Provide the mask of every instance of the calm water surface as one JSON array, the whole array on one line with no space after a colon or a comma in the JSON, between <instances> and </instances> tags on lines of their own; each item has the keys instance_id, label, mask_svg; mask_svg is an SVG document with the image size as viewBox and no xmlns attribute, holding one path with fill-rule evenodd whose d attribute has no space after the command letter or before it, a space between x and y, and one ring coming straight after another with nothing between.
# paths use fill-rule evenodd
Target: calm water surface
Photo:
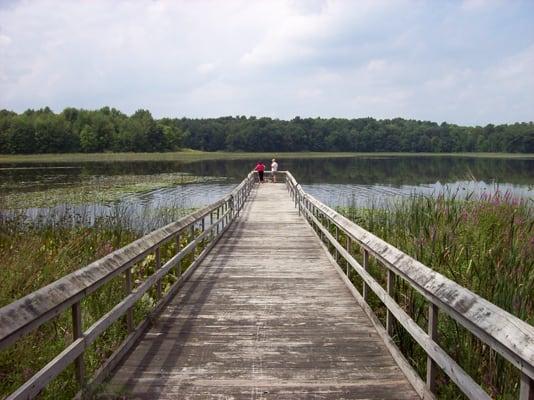
<instances>
[{"instance_id":1,"label":"calm water surface","mask_svg":"<svg viewBox=\"0 0 534 400\"><path fill-rule=\"evenodd\" d=\"M331 206L357 205L362 206L381 206L393 200L415 193L422 193L435 196L444 193L462 197L469 193L512 192L514 196L534 200L534 160L444 157L349 157L329 159L279 159L279 170L290 170L305 190ZM228 193L253 167L256 160L212 160L187 163L177 162L139 162L36 164L0 164L0 187L3 193L14 191L34 192L53 188L75 186L91 177L114 175L149 175L178 172L196 175L222 178L215 183L187 184L172 188L162 188L145 193L126 195L119 203L128 205L165 207L175 205L191 208L209 204ZM117 207L116 203L112 205L93 205L96 214L110 207ZM40 213L44 210L28 210L29 214Z\"/></svg>"}]
</instances>

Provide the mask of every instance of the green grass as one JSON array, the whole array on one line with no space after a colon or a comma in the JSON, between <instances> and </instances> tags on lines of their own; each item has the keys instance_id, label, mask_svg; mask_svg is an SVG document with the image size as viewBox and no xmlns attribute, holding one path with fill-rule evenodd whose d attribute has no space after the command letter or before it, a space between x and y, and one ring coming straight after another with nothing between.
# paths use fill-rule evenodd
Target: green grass
<instances>
[{"instance_id":1,"label":"green grass","mask_svg":"<svg viewBox=\"0 0 534 400\"><path fill-rule=\"evenodd\" d=\"M521 201L508 194L498 193L476 199L460 200L445 197L435 198L416 196L396 204L387 209L360 209L351 207L340 210L345 216L423 263L509 312L529 323L534 325L534 214L532 201ZM515 368L454 321L442 314L439 320L440 344L463 368L495 398L504 399L518 398L519 374ZM422 328L426 330L427 320L427 302L404 282L396 281L397 300ZM400 326L396 326L395 339L404 353L421 375L425 375L426 355ZM464 398L442 373L439 378L440 398L447 399ZM384 285L386 279L385 269L373 262L370 269L374 277ZM373 295L371 301L372 306L382 320L386 310ZM361 281L353 277L354 282L360 287Z\"/></svg>"},{"instance_id":2,"label":"green grass","mask_svg":"<svg viewBox=\"0 0 534 400\"><path fill-rule=\"evenodd\" d=\"M391 152L381 153L322 152L207 152L192 150L184 150L177 152L151 153L74 153L48 154L18 155L0 155L0 163L38 163L45 162L49 163L76 162L101 162L124 161L175 161L190 162L204 160L258 159L284 158L331 158L354 157L449 157L494 158L534 159L534 154L512 153L395 153Z\"/></svg>"},{"instance_id":3,"label":"green grass","mask_svg":"<svg viewBox=\"0 0 534 400\"><path fill-rule=\"evenodd\" d=\"M149 209L142 213L141 221L132 222L127 212L99 218L91 227L77 220L76 216L65 214L60 221L50 215L49 220L32 221L16 215L8 218L0 216L0 269L2 276L0 283L0 308L46 285L135 240L145 232L173 221L191 211L178 208ZM72 340L71 316L68 310L0 352L0 400L12 392L62 351ZM88 328L122 299L124 295L124 277L119 275L82 301L82 316L84 329ZM85 352L84 361L89 377L110 356L127 334L124 322L120 320L115 323ZM70 367L51 382L39 398L47 399L71 399L79 389L74 376L74 368ZM155 271L155 258L151 254L132 268L133 279L135 288ZM134 306L134 319L137 324L145 317L155 303L155 291L150 291ZM178 251L173 241L161 248L162 263L171 258ZM164 291L168 290L177 277L171 273L162 281ZM191 262L193 258L190 254L181 264L184 271ZM184 235L180 238L182 248L191 239Z\"/></svg>"}]
</instances>

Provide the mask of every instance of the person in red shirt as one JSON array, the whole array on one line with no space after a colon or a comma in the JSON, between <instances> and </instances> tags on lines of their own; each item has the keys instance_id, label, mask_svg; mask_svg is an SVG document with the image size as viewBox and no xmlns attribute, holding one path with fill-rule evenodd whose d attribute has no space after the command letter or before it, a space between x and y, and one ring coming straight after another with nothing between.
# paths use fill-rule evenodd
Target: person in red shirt
<instances>
[{"instance_id":1,"label":"person in red shirt","mask_svg":"<svg viewBox=\"0 0 534 400\"><path fill-rule=\"evenodd\" d=\"M258 161L255 168L255 171L257 171L259 176L260 183L264 183L264 176L265 166L262 162Z\"/></svg>"}]
</instances>

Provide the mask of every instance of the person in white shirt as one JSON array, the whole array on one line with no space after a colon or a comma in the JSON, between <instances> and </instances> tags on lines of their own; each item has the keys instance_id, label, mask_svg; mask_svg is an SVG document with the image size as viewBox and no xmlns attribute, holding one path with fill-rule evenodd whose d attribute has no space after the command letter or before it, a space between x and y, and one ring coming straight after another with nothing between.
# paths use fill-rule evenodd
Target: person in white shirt
<instances>
[{"instance_id":1,"label":"person in white shirt","mask_svg":"<svg viewBox=\"0 0 534 400\"><path fill-rule=\"evenodd\" d=\"M276 173L278 169L278 164L274 158L273 157L271 165L271 169L272 179L273 183L276 183Z\"/></svg>"}]
</instances>

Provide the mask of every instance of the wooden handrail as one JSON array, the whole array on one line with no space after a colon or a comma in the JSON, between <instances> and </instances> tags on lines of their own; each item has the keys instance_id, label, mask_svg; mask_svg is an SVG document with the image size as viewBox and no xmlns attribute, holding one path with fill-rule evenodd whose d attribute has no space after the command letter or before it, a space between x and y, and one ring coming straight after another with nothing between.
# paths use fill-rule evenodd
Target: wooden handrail
<instances>
[{"instance_id":1,"label":"wooden handrail","mask_svg":"<svg viewBox=\"0 0 534 400\"><path fill-rule=\"evenodd\" d=\"M532 400L534 393L534 327L426 266L352 222L304 191L291 174L287 172L286 184L300 212L304 213L308 220L334 248L336 252L358 273L364 282L364 288L370 288L380 299L388 310L387 321L394 317L402 325L427 353L430 358L427 364L427 388L433 388L435 384L435 368L438 364L444 371L469 398L482 399L490 398L440 346L435 340L437 327L435 321L437 310L444 312L505 358L521 372L521 381L520 400ZM366 270L365 266L360 265L329 231L323 224L323 219L342 231L352 243L360 245L364 252L373 257L388 269L390 286L394 275L401 277L422 295L430 304L429 333L424 332L402 309L395 301L389 290L385 290ZM420 386L416 381L413 386Z\"/></svg>"},{"instance_id":2,"label":"wooden handrail","mask_svg":"<svg viewBox=\"0 0 534 400\"><path fill-rule=\"evenodd\" d=\"M53 318L71 305L99 288L112 278L143 258L157 247L163 244L175 235L227 201L227 197L207 207L146 235L139 239L78 270L71 273L48 285L0 309L0 349L9 345L27 332L31 331L47 321Z\"/></svg>"},{"instance_id":3,"label":"wooden handrail","mask_svg":"<svg viewBox=\"0 0 534 400\"><path fill-rule=\"evenodd\" d=\"M158 282L187 255L193 252L201 242L205 242L211 238L211 242L192 264L196 266L209 250L226 230L231 222L239 213L254 184L255 174L251 171L246 178L228 195L222 199L177 221L150 233L126 246L0 309L0 349L7 347L28 333L35 330L44 323L56 317L66 309L72 306L74 341L36 374L14 392L7 399L33 398L56 376L72 363L76 362L76 374L80 385L84 385L83 352L92 343L115 321L124 315L128 316L128 329L133 331L131 314L132 306L153 286L158 284L158 295L162 294ZM81 325L81 300L121 273L126 273L126 292L123 300L84 332ZM162 266L158 264L154 273L145 280L136 290L132 291L130 270L132 266L154 252L159 264L159 250L162 245L175 238L179 244L180 233L189 231L191 235L191 241ZM183 278L183 275L173 285L165 297L158 304L166 302L176 291ZM136 330L137 337L141 330L146 328L147 323L141 323ZM195 237L195 226L201 224L202 232ZM132 343L135 336L131 334L126 340ZM206 227L205 220L208 215L211 223ZM215 212L217 217L213 218Z\"/></svg>"}]
</instances>

